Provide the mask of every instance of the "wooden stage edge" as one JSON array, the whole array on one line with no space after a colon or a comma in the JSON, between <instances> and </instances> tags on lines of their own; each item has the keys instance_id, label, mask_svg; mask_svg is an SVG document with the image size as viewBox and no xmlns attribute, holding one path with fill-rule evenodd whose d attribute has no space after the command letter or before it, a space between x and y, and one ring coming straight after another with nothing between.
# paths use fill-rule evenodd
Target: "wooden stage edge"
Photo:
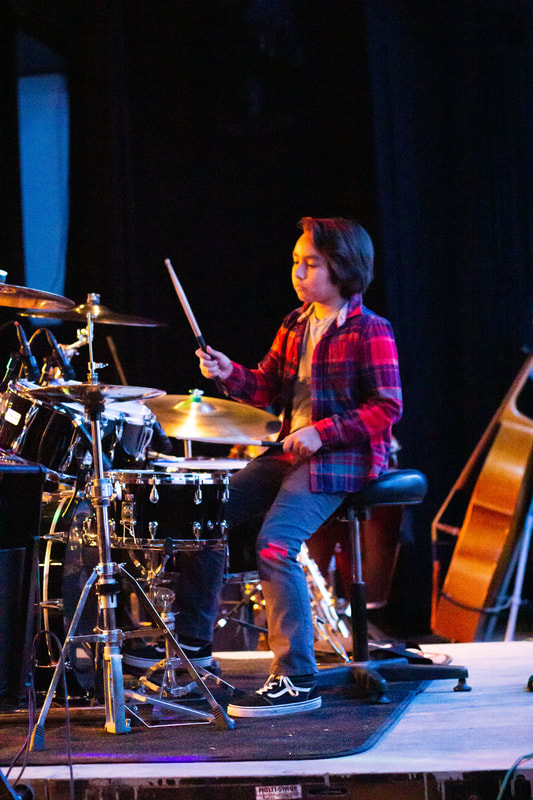
<instances>
[{"instance_id":1,"label":"wooden stage edge","mask_svg":"<svg viewBox=\"0 0 533 800\"><path fill-rule=\"evenodd\" d=\"M518 760L533 753L533 692L527 691L528 680L533 674L533 638L519 641L424 645L424 651L431 654L444 653L452 657L452 663L467 666L472 692L455 693L453 680L434 681L415 698L395 725L385 733L373 748L361 754L328 759L244 762L73 764L75 799L92 800L257 800L284 798L318 798L341 797L360 800L464 800L473 797L480 800L497 800L505 775ZM30 787L36 800L66 800L71 797L68 766L26 767L20 783ZM533 759L524 759L517 765L505 798L531 797L533 783ZM302 726L312 719L310 714L301 716ZM19 773L15 768L10 779Z\"/></svg>"}]
</instances>

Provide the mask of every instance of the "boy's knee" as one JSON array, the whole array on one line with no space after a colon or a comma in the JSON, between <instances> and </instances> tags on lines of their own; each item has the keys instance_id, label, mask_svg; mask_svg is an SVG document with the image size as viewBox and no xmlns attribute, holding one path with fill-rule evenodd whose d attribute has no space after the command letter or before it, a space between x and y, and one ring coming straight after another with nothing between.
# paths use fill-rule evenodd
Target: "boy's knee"
<instances>
[{"instance_id":1,"label":"boy's knee","mask_svg":"<svg viewBox=\"0 0 533 800\"><path fill-rule=\"evenodd\" d=\"M286 560L288 553L287 548L274 542L265 542L263 543L258 543L257 553L258 559L268 562Z\"/></svg>"}]
</instances>

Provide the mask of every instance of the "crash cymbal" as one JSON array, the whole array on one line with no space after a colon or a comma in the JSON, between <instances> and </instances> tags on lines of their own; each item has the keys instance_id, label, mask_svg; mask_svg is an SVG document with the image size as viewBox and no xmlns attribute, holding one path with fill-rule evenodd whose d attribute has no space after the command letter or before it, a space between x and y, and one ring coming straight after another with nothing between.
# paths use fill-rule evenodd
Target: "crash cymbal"
<instances>
[{"instance_id":1,"label":"crash cymbal","mask_svg":"<svg viewBox=\"0 0 533 800\"><path fill-rule=\"evenodd\" d=\"M200 441L228 444L248 444L263 440L279 432L281 424L277 417L263 410L229 400L206 397L199 390L195 390L189 395L171 395L147 401L146 404L156 416L167 435L185 440Z\"/></svg>"},{"instance_id":2,"label":"crash cymbal","mask_svg":"<svg viewBox=\"0 0 533 800\"><path fill-rule=\"evenodd\" d=\"M105 402L131 400L143 400L160 396L166 393L161 390L143 387L86 383L78 383L57 384L31 389L25 389L22 393L45 401L67 402L74 401L84 403L103 400Z\"/></svg>"},{"instance_id":3,"label":"crash cymbal","mask_svg":"<svg viewBox=\"0 0 533 800\"><path fill-rule=\"evenodd\" d=\"M35 289L2 283L0 281L0 306L42 310L43 311L55 311L63 313L67 309L74 307L74 302L62 296L47 292Z\"/></svg>"},{"instance_id":4,"label":"crash cymbal","mask_svg":"<svg viewBox=\"0 0 533 800\"><path fill-rule=\"evenodd\" d=\"M60 310L55 313L33 313L28 316L33 316L48 317L64 321L70 321L86 323L89 312L93 322L102 324L152 327L163 326L166 324L141 317L128 315L112 311L108 308L100 304L100 295L95 293L90 293L87 297L87 302L67 310Z\"/></svg>"}]
</instances>

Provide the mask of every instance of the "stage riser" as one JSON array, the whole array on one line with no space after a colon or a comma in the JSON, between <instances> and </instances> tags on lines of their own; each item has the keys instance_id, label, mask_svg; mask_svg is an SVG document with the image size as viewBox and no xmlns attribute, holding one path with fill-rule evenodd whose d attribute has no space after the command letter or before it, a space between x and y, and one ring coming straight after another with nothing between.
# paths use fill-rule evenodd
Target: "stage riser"
<instances>
[{"instance_id":1,"label":"stage riser","mask_svg":"<svg viewBox=\"0 0 533 800\"><path fill-rule=\"evenodd\" d=\"M138 779L130 781L122 780L75 780L75 800L331 800L338 797L347 800L474 800L496 800L506 774L501 772L478 772L470 774L362 775L343 776L274 778L192 779ZM27 800L72 800L68 780L27 780L20 781L31 790ZM533 782L533 770L519 770L510 782L505 796L506 800L531 797Z\"/></svg>"}]
</instances>

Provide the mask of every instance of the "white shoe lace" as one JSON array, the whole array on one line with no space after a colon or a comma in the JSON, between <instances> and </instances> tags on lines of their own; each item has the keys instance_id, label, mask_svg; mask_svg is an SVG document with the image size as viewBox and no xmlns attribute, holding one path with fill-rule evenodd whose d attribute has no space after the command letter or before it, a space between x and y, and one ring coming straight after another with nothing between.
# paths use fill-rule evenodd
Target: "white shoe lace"
<instances>
[{"instance_id":1,"label":"white shoe lace","mask_svg":"<svg viewBox=\"0 0 533 800\"><path fill-rule=\"evenodd\" d=\"M260 688L256 693L260 695L281 687L284 686L290 695L294 697L299 695L298 690L287 676L280 676L270 675L263 687Z\"/></svg>"}]
</instances>

